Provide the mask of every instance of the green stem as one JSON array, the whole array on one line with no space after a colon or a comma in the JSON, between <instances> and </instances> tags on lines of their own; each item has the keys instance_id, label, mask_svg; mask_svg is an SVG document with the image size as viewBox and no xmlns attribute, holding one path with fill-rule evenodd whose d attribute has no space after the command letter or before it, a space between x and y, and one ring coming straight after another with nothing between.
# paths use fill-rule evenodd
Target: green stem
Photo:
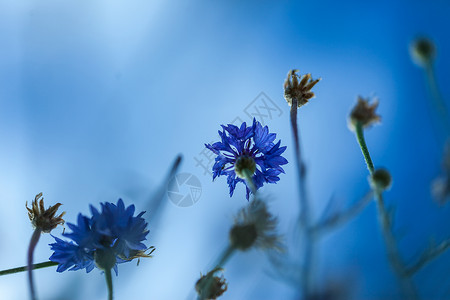
<instances>
[{"instance_id":1,"label":"green stem","mask_svg":"<svg viewBox=\"0 0 450 300\"><path fill-rule=\"evenodd\" d=\"M28 270L28 266L23 266L21 267L13 268L0 271L0 276L23 272ZM38 264L33 264L32 269L38 269L50 267L58 265L58 262L48 261L47 262L37 263Z\"/></svg>"},{"instance_id":2,"label":"green stem","mask_svg":"<svg viewBox=\"0 0 450 300\"><path fill-rule=\"evenodd\" d=\"M214 271L209 272L207 280L203 286L197 298L199 300L206 300L207 295L209 295L209 291L214 281L214 273L222 269L235 251L237 249L230 245L223 251L223 252L220 257L219 256L218 262L213 270Z\"/></svg>"},{"instance_id":3,"label":"green stem","mask_svg":"<svg viewBox=\"0 0 450 300\"><path fill-rule=\"evenodd\" d=\"M377 205L378 211L378 216L386 246L388 258L391 265L400 281L401 287L404 293L407 298L412 300L419 299L418 293L414 283L410 275L407 271L408 270L406 266L401 257L395 237L392 231L392 226L391 219L387 210L384 203L381 191L375 191L375 197Z\"/></svg>"},{"instance_id":4,"label":"green stem","mask_svg":"<svg viewBox=\"0 0 450 300\"><path fill-rule=\"evenodd\" d=\"M230 245L229 245L222 254L218 261L218 262L216 265L216 269L219 268L223 268L226 263L235 251L236 249Z\"/></svg>"},{"instance_id":5,"label":"green stem","mask_svg":"<svg viewBox=\"0 0 450 300\"><path fill-rule=\"evenodd\" d=\"M257 193L256 187L255 185L252 176L254 175L247 169L243 169L242 172L245 178L246 182L254 196L256 196L256 191Z\"/></svg>"},{"instance_id":6,"label":"green stem","mask_svg":"<svg viewBox=\"0 0 450 300\"><path fill-rule=\"evenodd\" d=\"M105 275L105 277L108 289L108 298L109 300L113 300L113 289L112 278L111 269L106 269L105 271L104 269Z\"/></svg>"},{"instance_id":7,"label":"green stem","mask_svg":"<svg viewBox=\"0 0 450 300\"><path fill-rule=\"evenodd\" d=\"M30 293L31 298L32 300L36 300L37 299L32 275L33 257L34 250L40 238L41 232L42 231L38 228L37 227L34 231L30 241L29 247L27 255L27 269Z\"/></svg>"},{"instance_id":8,"label":"green stem","mask_svg":"<svg viewBox=\"0 0 450 300\"><path fill-rule=\"evenodd\" d=\"M430 90L431 96L432 107L437 116L440 121L440 126L442 130L441 134L444 134L444 142L450 134L450 124L448 114L448 110L444 99L443 98L436 81L434 69L431 62L424 66L424 69L427 82Z\"/></svg>"},{"instance_id":9,"label":"green stem","mask_svg":"<svg viewBox=\"0 0 450 300\"><path fill-rule=\"evenodd\" d=\"M365 141L363 127L361 123L357 122L355 125L355 129L357 140L362 152L368 169L371 175L373 174L374 170L374 166L371 158Z\"/></svg>"},{"instance_id":10,"label":"green stem","mask_svg":"<svg viewBox=\"0 0 450 300\"><path fill-rule=\"evenodd\" d=\"M412 279L407 273L407 267L403 261L399 251L396 239L392 231L392 226L390 217L383 200L382 195L382 190L378 189L374 189L375 198L377 205L379 222L381 226L383 237L385 241L389 263L392 267L400 282L400 286L407 299L415 300L419 298L416 288ZM374 166L367 147L364 136L363 127L359 121L355 126L355 130L357 139L365 160L368 169L371 175L374 173Z\"/></svg>"}]
</instances>

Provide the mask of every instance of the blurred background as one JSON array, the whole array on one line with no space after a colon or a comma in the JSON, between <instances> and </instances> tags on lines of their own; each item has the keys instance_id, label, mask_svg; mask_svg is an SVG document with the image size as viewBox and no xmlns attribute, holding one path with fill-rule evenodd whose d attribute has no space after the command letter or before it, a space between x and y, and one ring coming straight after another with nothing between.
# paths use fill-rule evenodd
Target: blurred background
<instances>
[{"instance_id":1,"label":"blurred background","mask_svg":"<svg viewBox=\"0 0 450 300\"><path fill-rule=\"evenodd\" d=\"M31 202L36 194L43 192L46 206L62 202L66 222L75 222L78 213L89 214L89 205L123 198L126 205L135 204L138 211L145 210L150 230L147 243L156 247L153 258L121 265L114 283L115 299L193 299L195 281L210 269L227 242L228 231L236 211L247 203L243 186L238 186L233 197L229 197L225 177L214 181L205 168L211 168L211 155L204 150L204 143L216 141L221 124L247 122L255 117L270 128L287 148L285 158L294 162L288 105L284 99L282 86L288 71L293 68L323 79L314 89L316 97L299 110L299 125L304 158L308 168L307 185L315 216L319 217L330 198L344 207L358 200L368 191L367 170L353 133L348 130L347 117L358 96L379 97L382 122L365 133L375 166L388 167L395 182L385 197L388 206L395 206L395 230L402 253L408 261L413 260L434 240L438 242L450 236L449 204L440 205L431 197L430 184L441 172L442 144L436 142L431 120L429 95L423 70L412 63L408 47L417 36L428 36L438 47L435 64L438 83L444 96L449 97L450 57L450 2L443 0L421 1L172 1L0 1L0 270L24 265L32 229L26 213L25 202ZM375 203L371 203L354 219L324 237L319 243L314 280L318 289L345 289L349 299L399 299L402 295L386 258L385 247L377 220ZM224 274L230 284L222 299L298 299L299 289L276 275L265 253L254 250L236 254L228 264ZM106 286L99 270L57 273L53 267L34 272L39 299L106 299ZM269 200L271 210L280 220L279 232L290 238L299 209L294 164L289 163L278 184L266 185L261 191ZM184 155L180 171L198 179L201 190L193 205L177 206L165 196L160 210L152 212L154 195L159 191L177 154ZM450 253L445 253L413 277L423 299L450 299ZM27 299L26 273L0 277L0 299ZM35 262L47 261L52 252L47 245L54 239L47 234L42 236L34 256ZM60 236L63 228L58 226L51 234Z\"/></svg>"}]
</instances>

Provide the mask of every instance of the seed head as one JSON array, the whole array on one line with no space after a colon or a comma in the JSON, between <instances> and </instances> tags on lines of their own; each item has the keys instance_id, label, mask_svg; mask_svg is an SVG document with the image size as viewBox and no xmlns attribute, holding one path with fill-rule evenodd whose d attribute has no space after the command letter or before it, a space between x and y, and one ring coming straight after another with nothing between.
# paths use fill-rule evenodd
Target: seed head
<instances>
[{"instance_id":1,"label":"seed head","mask_svg":"<svg viewBox=\"0 0 450 300\"><path fill-rule=\"evenodd\" d=\"M205 275L201 275L200 279L196 283L195 288L201 299L216 299L222 295L227 289L228 285L222 273L221 277L213 275L218 271L223 271L219 268L216 268Z\"/></svg>"},{"instance_id":2,"label":"seed head","mask_svg":"<svg viewBox=\"0 0 450 300\"><path fill-rule=\"evenodd\" d=\"M356 123L360 123L364 128L370 127L374 123L379 122L382 118L378 115L376 115L375 111L378 106L378 102L376 99L371 106L369 103L369 100L363 98L359 95L357 103L352 110L349 117L349 126L351 130L355 130Z\"/></svg>"},{"instance_id":3,"label":"seed head","mask_svg":"<svg viewBox=\"0 0 450 300\"><path fill-rule=\"evenodd\" d=\"M58 209L62 204L58 203L53 206L51 206L47 209L44 208L44 204L43 200L42 193L39 193L35 198L30 209L28 207L26 202L26 207L28 211L28 215L31 222L34 228L39 229L43 232L48 233L52 231L58 225L62 225L66 222L62 218L66 212L62 212L59 216L55 217L55 215Z\"/></svg>"},{"instance_id":4,"label":"seed head","mask_svg":"<svg viewBox=\"0 0 450 300\"><path fill-rule=\"evenodd\" d=\"M311 78L311 74L308 74L301 76L296 73L299 71L294 69L289 71L286 79L284 83L284 96L290 107L293 102L293 98L297 98L298 107L300 107L308 102L309 98L310 99L316 96L311 90L321 79L321 78L314 80Z\"/></svg>"}]
</instances>

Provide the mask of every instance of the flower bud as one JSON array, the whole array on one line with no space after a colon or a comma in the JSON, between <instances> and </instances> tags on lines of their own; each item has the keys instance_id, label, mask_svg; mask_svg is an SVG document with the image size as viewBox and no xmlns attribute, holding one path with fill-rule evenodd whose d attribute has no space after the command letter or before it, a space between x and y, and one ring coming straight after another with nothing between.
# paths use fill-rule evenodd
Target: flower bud
<instances>
[{"instance_id":1,"label":"flower bud","mask_svg":"<svg viewBox=\"0 0 450 300\"><path fill-rule=\"evenodd\" d=\"M411 43L410 48L410 53L413 60L417 65L422 67L429 66L434 58L436 53L436 49L434 43L430 40L426 38L419 38Z\"/></svg>"},{"instance_id":2,"label":"flower bud","mask_svg":"<svg viewBox=\"0 0 450 300\"><path fill-rule=\"evenodd\" d=\"M369 182L371 186L374 190L379 190L383 191L388 189L391 187L392 183L392 178L388 170L381 168L376 170L375 170L373 174L369 176Z\"/></svg>"}]
</instances>

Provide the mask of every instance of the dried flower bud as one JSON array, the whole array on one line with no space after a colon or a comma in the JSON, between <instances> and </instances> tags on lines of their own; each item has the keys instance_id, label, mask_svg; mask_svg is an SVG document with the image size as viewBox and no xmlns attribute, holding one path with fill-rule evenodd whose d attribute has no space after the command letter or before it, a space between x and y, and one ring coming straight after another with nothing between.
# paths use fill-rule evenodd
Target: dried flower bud
<instances>
[{"instance_id":1,"label":"dried flower bud","mask_svg":"<svg viewBox=\"0 0 450 300\"><path fill-rule=\"evenodd\" d=\"M375 111L378 106L378 102L376 99L371 106L368 102L370 101L359 96L357 103L352 110L349 117L349 126L351 130L355 130L356 123L360 123L364 128L370 127L374 123L379 122L381 118L380 116L375 114Z\"/></svg>"},{"instance_id":2,"label":"dried flower bud","mask_svg":"<svg viewBox=\"0 0 450 300\"><path fill-rule=\"evenodd\" d=\"M430 65L436 54L436 50L435 46L433 42L427 38L419 38L411 43L410 48L410 53L413 60L418 66L425 67Z\"/></svg>"},{"instance_id":3,"label":"dried flower bud","mask_svg":"<svg viewBox=\"0 0 450 300\"><path fill-rule=\"evenodd\" d=\"M47 210L44 208L44 204L42 196L42 192L35 196L35 200L32 202L32 206L29 209L26 202L26 207L28 211L28 215L31 222L34 228L39 229L43 232L48 233L52 230L58 225L62 225L66 222L62 218L66 212L62 212L59 216L55 217L55 215L58 209L62 204L58 203L53 206L50 206ZM39 198L40 200L38 204Z\"/></svg>"},{"instance_id":4,"label":"dried flower bud","mask_svg":"<svg viewBox=\"0 0 450 300\"><path fill-rule=\"evenodd\" d=\"M316 96L311 90L321 79L321 78L315 80L311 79L311 74L307 74L302 76L297 75L298 70L290 70L284 83L284 97L290 106L292 106L293 98L297 98L298 107L300 107L308 102L309 98L310 99Z\"/></svg>"},{"instance_id":5,"label":"dried flower bud","mask_svg":"<svg viewBox=\"0 0 450 300\"><path fill-rule=\"evenodd\" d=\"M214 276L214 272L221 271L223 270L219 268L220 269L215 269L209 272L205 275L201 275L201 277L196 283L195 288L201 299L216 299L222 295L227 289L228 285L224 277Z\"/></svg>"},{"instance_id":6,"label":"dried flower bud","mask_svg":"<svg viewBox=\"0 0 450 300\"><path fill-rule=\"evenodd\" d=\"M391 187L392 183L392 178L388 170L381 168L380 169L376 169L373 174L369 176L369 182L371 186L374 190L379 190L383 191L388 189Z\"/></svg>"}]
</instances>

